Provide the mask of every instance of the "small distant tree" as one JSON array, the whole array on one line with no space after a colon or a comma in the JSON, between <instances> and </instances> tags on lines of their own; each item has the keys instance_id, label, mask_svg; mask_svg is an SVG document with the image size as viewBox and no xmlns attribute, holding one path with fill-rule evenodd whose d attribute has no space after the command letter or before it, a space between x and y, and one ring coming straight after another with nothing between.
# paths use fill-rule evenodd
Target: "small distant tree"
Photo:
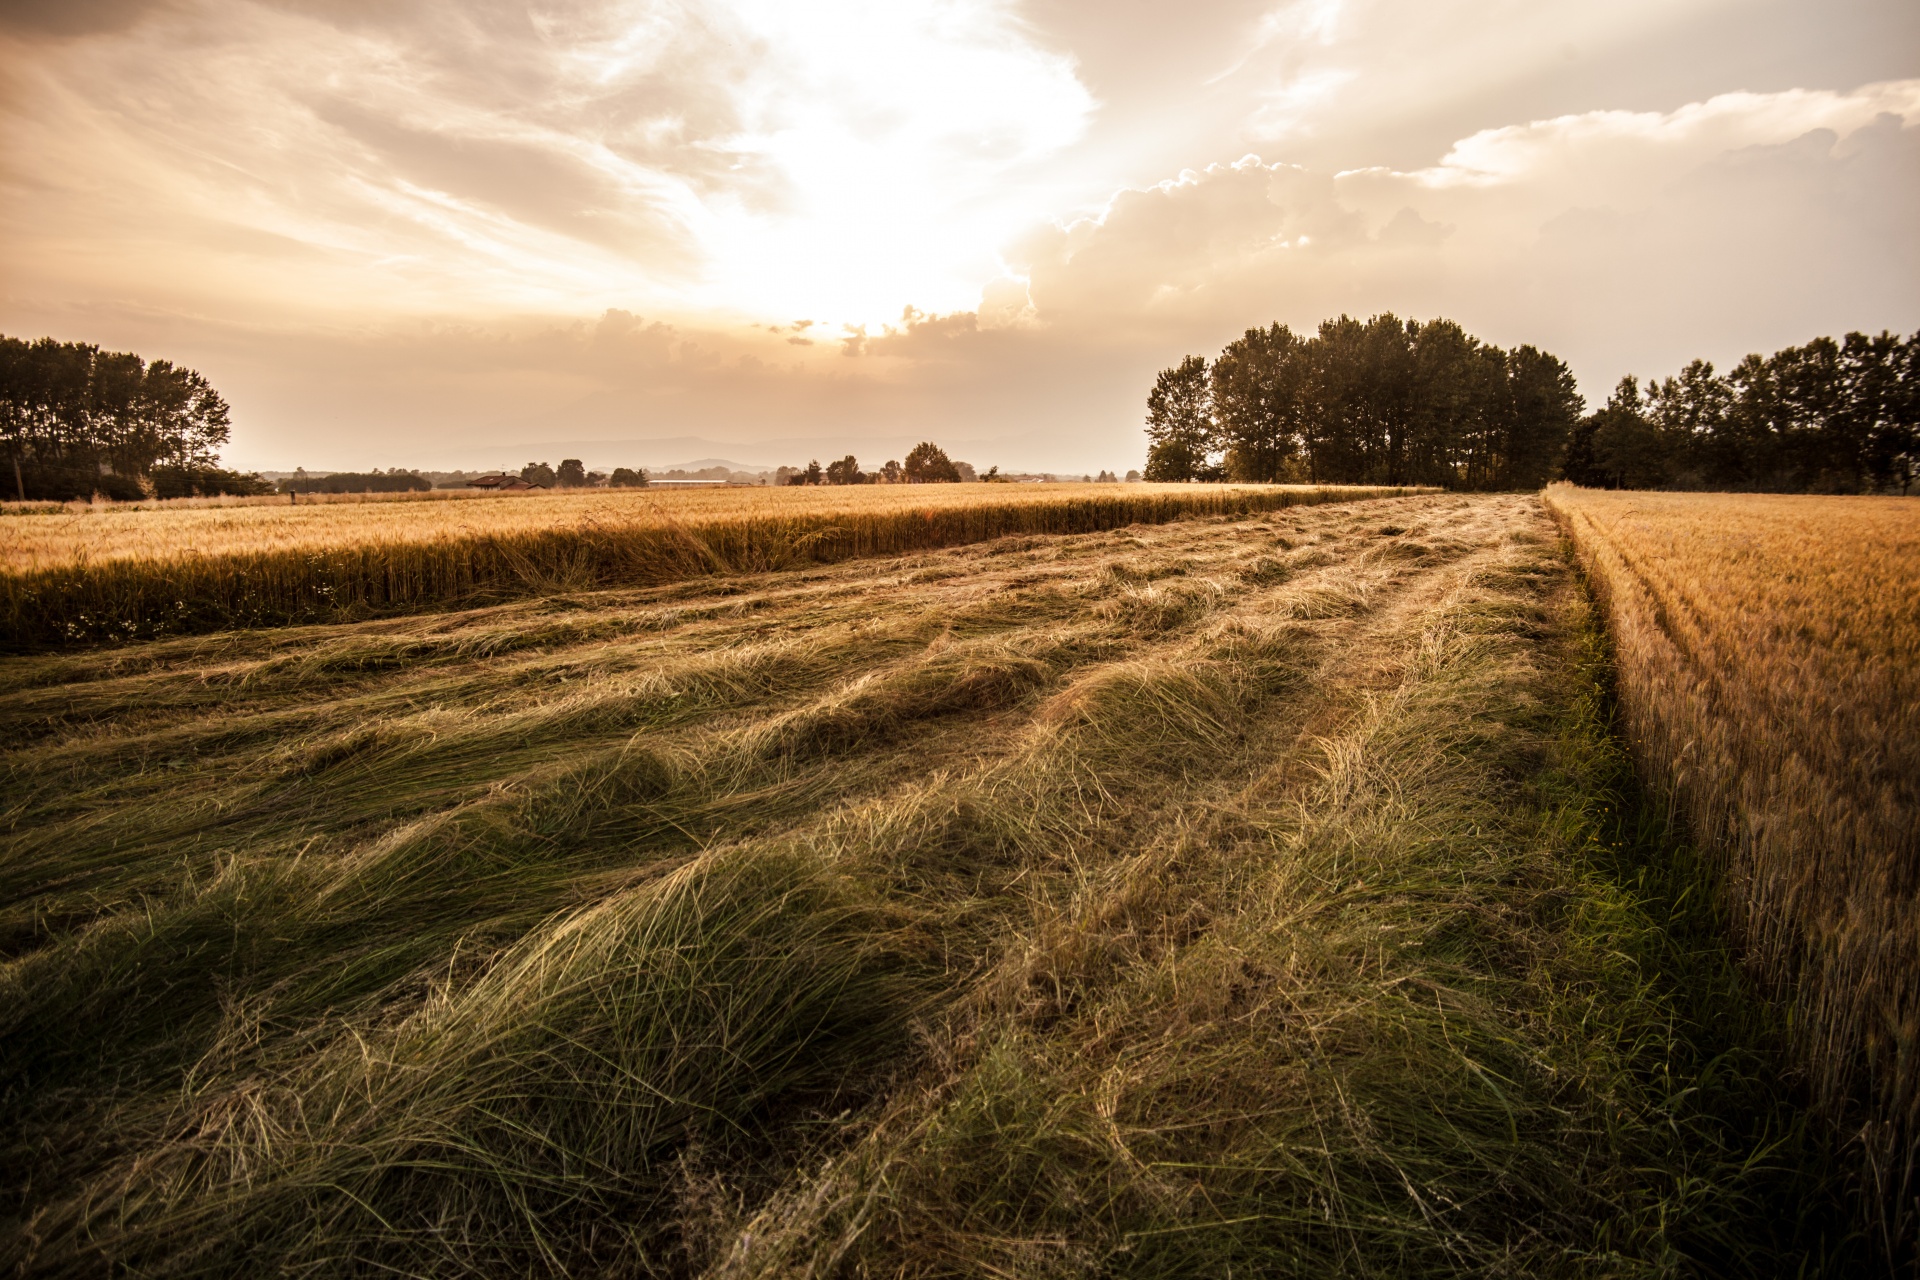
<instances>
[{"instance_id":1,"label":"small distant tree","mask_svg":"<svg viewBox=\"0 0 1920 1280\"><path fill-rule=\"evenodd\" d=\"M858 462L854 455L848 455L840 460L830 463L826 469L826 481L832 485L853 485L866 483L868 478L859 468Z\"/></svg>"},{"instance_id":2,"label":"small distant tree","mask_svg":"<svg viewBox=\"0 0 1920 1280\"><path fill-rule=\"evenodd\" d=\"M586 487L589 483L586 471L581 460L576 458L569 458L562 461L555 475L557 486L567 488Z\"/></svg>"},{"instance_id":3,"label":"small distant tree","mask_svg":"<svg viewBox=\"0 0 1920 1280\"><path fill-rule=\"evenodd\" d=\"M972 483L977 481L979 477L975 469L971 464L964 461L954 460L953 464L959 481L965 483Z\"/></svg>"},{"instance_id":4,"label":"small distant tree","mask_svg":"<svg viewBox=\"0 0 1920 1280\"><path fill-rule=\"evenodd\" d=\"M1158 481L1193 481L1206 469L1214 431L1212 412L1212 387L1207 361L1201 356L1187 356L1180 365L1161 371L1148 397L1147 432L1149 443L1146 478Z\"/></svg>"},{"instance_id":5,"label":"small distant tree","mask_svg":"<svg viewBox=\"0 0 1920 1280\"><path fill-rule=\"evenodd\" d=\"M1125 475L1124 480L1129 483L1139 482L1142 478L1141 472L1137 470L1131 469Z\"/></svg>"},{"instance_id":6,"label":"small distant tree","mask_svg":"<svg viewBox=\"0 0 1920 1280\"><path fill-rule=\"evenodd\" d=\"M608 486L619 488L635 488L646 487L649 483L649 476L645 469L637 469L625 467L616 467L608 479Z\"/></svg>"},{"instance_id":7,"label":"small distant tree","mask_svg":"<svg viewBox=\"0 0 1920 1280\"><path fill-rule=\"evenodd\" d=\"M881 472L885 483L892 484L902 483L904 477L904 471L899 461L895 460L888 460L884 465Z\"/></svg>"},{"instance_id":8,"label":"small distant tree","mask_svg":"<svg viewBox=\"0 0 1920 1280\"><path fill-rule=\"evenodd\" d=\"M553 468L545 462L534 463L530 461L520 472L521 478L529 483L551 488L556 486L557 478Z\"/></svg>"},{"instance_id":9,"label":"small distant tree","mask_svg":"<svg viewBox=\"0 0 1920 1280\"><path fill-rule=\"evenodd\" d=\"M1096 476L1096 482L1103 483L1117 483L1117 478L1113 472L1104 469Z\"/></svg>"},{"instance_id":10,"label":"small distant tree","mask_svg":"<svg viewBox=\"0 0 1920 1280\"><path fill-rule=\"evenodd\" d=\"M907 456L904 467L908 483L957 483L960 479L958 471L944 450L931 442L920 442Z\"/></svg>"},{"instance_id":11,"label":"small distant tree","mask_svg":"<svg viewBox=\"0 0 1920 1280\"><path fill-rule=\"evenodd\" d=\"M1001 483L1005 482L999 474L999 470L997 465L992 465L982 479L984 482L995 483Z\"/></svg>"}]
</instances>

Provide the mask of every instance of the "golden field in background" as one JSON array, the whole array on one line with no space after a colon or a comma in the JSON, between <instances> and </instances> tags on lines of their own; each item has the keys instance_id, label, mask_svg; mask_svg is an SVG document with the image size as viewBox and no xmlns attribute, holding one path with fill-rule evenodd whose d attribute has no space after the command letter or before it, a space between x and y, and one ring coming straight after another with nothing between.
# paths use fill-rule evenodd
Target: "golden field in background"
<instances>
[{"instance_id":1,"label":"golden field in background","mask_svg":"<svg viewBox=\"0 0 1920 1280\"><path fill-rule=\"evenodd\" d=\"M1603 606L1616 649L1620 696L1635 751L1649 782L1676 802L1696 838L1717 859L1725 904L1751 963L1789 1005L1817 1105L1860 1136L1866 1196L1884 1198L1890 1235L1912 1232L1920 1116L1920 733L1920 499L1900 498L1602 492L1557 485L1546 493Z\"/></svg>"},{"instance_id":2,"label":"golden field in background","mask_svg":"<svg viewBox=\"0 0 1920 1280\"><path fill-rule=\"evenodd\" d=\"M705 574L759 571L976 542L1016 534L1065 535L1196 516L1234 515L1419 491L1375 487L1092 484L978 484L585 491L453 501L249 505L75 506L34 514L0 514L0 644L12 646L101 641L414 611L550 591L665 583Z\"/></svg>"},{"instance_id":3,"label":"golden field in background","mask_svg":"<svg viewBox=\"0 0 1920 1280\"><path fill-rule=\"evenodd\" d=\"M973 484L597 489L507 495L459 490L384 495L302 495L296 506L287 497L183 500L134 504L39 504L34 514L15 514L0 506L0 569L14 573L113 559L149 559L287 550L323 550L370 542L426 542L571 530L656 528L676 523L770 519L849 521L904 510L946 511L969 508L1048 508L1079 499L1124 496L1133 499L1193 494L1197 486L1181 484L1026 484ZM1275 486L1207 486L1208 491L1272 491Z\"/></svg>"}]
</instances>

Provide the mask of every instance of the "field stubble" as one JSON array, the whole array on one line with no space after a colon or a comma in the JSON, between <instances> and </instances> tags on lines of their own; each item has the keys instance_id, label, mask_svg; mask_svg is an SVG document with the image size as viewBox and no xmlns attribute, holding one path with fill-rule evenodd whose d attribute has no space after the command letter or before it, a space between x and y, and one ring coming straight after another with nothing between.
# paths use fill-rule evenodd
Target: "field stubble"
<instances>
[{"instance_id":1,"label":"field stubble","mask_svg":"<svg viewBox=\"0 0 1920 1280\"><path fill-rule=\"evenodd\" d=\"M1621 700L1645 777L1683 814L1694 837L1715 857L1723 901L1749 961L1788 1009L1816 1108L1845 1130L1857 1153L1863 1203L1877 1207L1883 1250L1913 1258L1920 1217L1920 773L1920 500L1895 498L1610 493L1554 486L1547 496L1601 599L1617 646Z\"/></svg>"},{"instance_id":2,"label":"field stubble","mask_svg":"<svg viewBox=\"0 0 1920 1280\"><path fill-rule=\"evenodd\" d=\"M7 1262L31 1274L1073 1275L1775 1275L1837 1256L1731 965L1675 932L1621 822L1595 633L1534 499L1417 497L1057 536L645 590L575 592L461 613L154 642L0 662L8 824L0 856L0 1128Z\"/></svg>"}]
</instances>

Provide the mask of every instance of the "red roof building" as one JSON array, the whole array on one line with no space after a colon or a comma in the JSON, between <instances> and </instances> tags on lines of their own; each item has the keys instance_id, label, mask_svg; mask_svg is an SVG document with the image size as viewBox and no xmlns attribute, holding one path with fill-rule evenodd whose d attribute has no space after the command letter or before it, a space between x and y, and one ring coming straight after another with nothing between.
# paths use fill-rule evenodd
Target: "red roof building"
<instances>
[{"instance_id":1,"label":"red roof building","mask_svg":"<svg viewBox=\"0 0 1920 1280\"><path fill-rule=\"evenodd\" d=\"M547 486L530 482L518 475L509 473L492 473L468 479L466 487L501 492L521 492L546 489Z\"/></svg>"}]
</instances>

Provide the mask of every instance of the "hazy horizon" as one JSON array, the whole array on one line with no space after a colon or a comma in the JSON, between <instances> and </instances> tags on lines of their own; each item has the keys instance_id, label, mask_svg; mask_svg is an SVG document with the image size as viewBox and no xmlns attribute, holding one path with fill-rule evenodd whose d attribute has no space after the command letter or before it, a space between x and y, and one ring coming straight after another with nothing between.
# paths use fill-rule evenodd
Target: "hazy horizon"
<instances>
[{"instance_id":1,"label":"hazy horizon","mask_svg":"<svg viewBox=\"0 0 1920 1280\"><path fill-rule=\"evenodd\" d=\"M509 465L503 454L583 442L701 442L703 451L770 466L910 439L936 438L976 465L1076 473L1140 465L1142 402L1155 371L1275 319L1305 329L1336 313L1450 317L1490 343L1538 345L1566 359L1592 402L1624 374L1658 375L1850 330L1920 330L1920 10L1905 4L1625 0L1616 6L1213 0L1183 6L1038 0L451 3L446 0L10 0L0 6L1 332L99 343L200 368L233 404L232 464L249 468Z\"/></svg>"}]
</instances>

